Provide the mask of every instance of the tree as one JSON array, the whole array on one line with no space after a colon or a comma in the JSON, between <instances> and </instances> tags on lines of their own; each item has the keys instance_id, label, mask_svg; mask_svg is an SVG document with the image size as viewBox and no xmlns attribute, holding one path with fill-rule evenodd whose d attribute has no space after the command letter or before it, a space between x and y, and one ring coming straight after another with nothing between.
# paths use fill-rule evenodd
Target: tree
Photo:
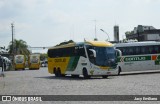
<instances>
[{"instance_id":1,"label":"tree","mask_svg":"<svg viewBox=\"0 0 160 104\"><path fill-rule=\"evenodd\" d=\"M45 53L41 54L40 55L40 60L43 61L48 58L48 55Z\"/></svg>"},{"instance_id":2,"label":"tree","mask_svg":"<svg viewBox=\"0 0 160 104\"><path fill-rule=\"evenodd\" d=\"M10 43L8 47L9 51L10 54L14 53L15 54L20 54L27 55L27 57L30 53L29 49L28 51L28 46L26 42L25 41L20 39L21 40L16 40L16 38L13 42L13 49L12 46L12 40Z\"/></svg>"}]
</instances>

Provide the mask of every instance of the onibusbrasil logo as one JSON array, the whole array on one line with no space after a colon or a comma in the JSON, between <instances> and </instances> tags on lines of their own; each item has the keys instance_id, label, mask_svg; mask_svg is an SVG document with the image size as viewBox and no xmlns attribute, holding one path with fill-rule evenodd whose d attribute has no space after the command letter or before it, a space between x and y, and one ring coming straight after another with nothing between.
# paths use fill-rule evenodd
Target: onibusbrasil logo
<instances>
[{"instance_id":1,"label":"onibusbrasil logo","mask_svg":"<svg viewBox=\"0 0 160 104\"><path fill-rule=\"evenodd\" d=\"M2 101L42 101L42 98L41 97L31 96L2 96Z\"/></svg>"}]
</instances>

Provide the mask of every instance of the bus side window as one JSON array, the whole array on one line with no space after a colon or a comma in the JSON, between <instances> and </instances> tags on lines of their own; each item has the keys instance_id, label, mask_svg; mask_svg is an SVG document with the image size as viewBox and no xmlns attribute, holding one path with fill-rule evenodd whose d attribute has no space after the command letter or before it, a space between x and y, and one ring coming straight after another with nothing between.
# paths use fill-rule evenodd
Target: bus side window
<instances>
[{"instance_id":1,"label":"bus side window","mask_svg":"<svg viewBox=\"0 0 160 104\"><path fill-rule=\"evenodd\" d=\"M154 54L153 46L148 46L148 54Z\"/></svg>"},{"instance_id":2,"label":"bus side window","mask_svg":"<svg viewBox=\"0 0 160 104\"><path fill-rule=\"evenodd\" d=\"M160 45L158 45L158 53L160 53Z\"/></svg>"},{"instance_id":3,"label":"bus side window","mask_svg":"<svg viewBox=\"0 0 160 104\"><path fill-rule=\"evenodd\" d=\"M70 50L70 56L76 56L75 47L71 47L69 48Z\"/></svg>"},{"instance_id":4,"label":"bus side window","mask_svg":"<svg viewBox=\"0 0 160 104\"><path fill-rule=\"evenodd\" d=\"M60 57L62 54L62 50L60 49L55 50L57 51L56 54L57 56L55 57Z\"/></svg>"},{"instance_id":5,"label":"bus side window","mask_svg":"<svg viewBox=\"0 0 160 104\"><path fill-rule=\"evenodd\" d=\"M158 45L157 44L158 49L158 53L160 53L160 46Z\"/></svg>"},{"instance_id":6,"label":"bus side window","mask_svg":"<svg viewBox=\"0 0 160 104\"><path fill-rule=\"evenodd\" d=\"M126 48L124 48L126 47L122 48L122 55L124 55L125 57L126 53Z\"/></svg>"},{"instance_id":7,"label":"bus side window","mask_svg":"<svg viewBox=\"0 0 160 104\"><path fill-rule=\"evenodd\" d=\"M51 49L52 50L48 50L48 56L52 58L55 57L55 53L54 55L55 51Z\"/></svg>"},{"instance_id":8,"label":"bus side window","mask_svg":"<svg viewBox=\"0 0 160 104\"><path fill-rule=\"evenodd\" d=\"M75 52L74 47L70 47L66 48L58 49L61 53L60 52L60 56L64 57L75 56Z\"/></svg>"},{"instance_id":9,"label":"bus side window","mask_svg":"<svg viewBox=\"0 0 160 104\"><path fill-rule=\"evenodd\" d=\"M79 46L76 50L77 54L76 52L76 55L86 57L84 46Z\"/></svg>"},{"instance_id":10,"label":"bus side window","mask_svg":"<svg viewBox=\"0 0 160 104\"><path fill-rule=\"evenodd\" d=\"M135 47L135 55L141 54L140 53L140 47Z\"/></svg>"},{"instance_id":11,"label":"bus side window","mask_svg":"<svg viewBox=\"0 0 160 104\"><path fill-rule=\"evenodd\" d=\"M145 46L142 47L141 45L141 54L146 54L147 49L146 51L145 49Z\"/></svg>"},{"instance_id":12,"label":"bus side window","mask_svg":"<svg viewBox=\"0 0 160 104\"><path fill-rule=\"evenodd\" d=\"M129 47L125 47L125 55L129 55Z\"/></svg>"},{"instance_id":13,"label":"bus side window","mask_svg":"<svg viewBox=\"0 0 160 104\"><path fill-rule=\"evenodd\" d=\"M48 57L52 57L51 50L48 50Z\"/></svg>"},{"instance_id":14,"label":"bus side window","mask_svg":"<svg viewBox=\"0 0 160 104\"><path fill-rule=\"evenodd\" d=\"M159 52L159 50L158 46L154 46L155 55L156 54L160 53Z\"/></svg>"},{"instance_id":15,"label":"bus side window","mask_svg":"<svg viewBox=\"0 0 160 104\"><path fill-rule=\"evenodd\" d=\"M75 56L78 56L78 48L76 47L74 47L74 52Z\"/></svg>"},{"instance_id":16,"label":"bus side window","mask_svg":"<svg viewBox=\"0 0 160 104\"><path fill-rule=\"evenodd\" d=\"M60 53L61 51L60 56L63 57L65 56L65 49L60 49Z\"/></svg>"},{"instance_id":17,"label":"bus side window","mask_svg":"<svg viewBox=\"0 0 160 104\"><path fill-rule=\"evenodd\" d=\"M133 55L133 47L129 47L128 49L128 53L129 55Z\"/></svg>"}]
</instances>

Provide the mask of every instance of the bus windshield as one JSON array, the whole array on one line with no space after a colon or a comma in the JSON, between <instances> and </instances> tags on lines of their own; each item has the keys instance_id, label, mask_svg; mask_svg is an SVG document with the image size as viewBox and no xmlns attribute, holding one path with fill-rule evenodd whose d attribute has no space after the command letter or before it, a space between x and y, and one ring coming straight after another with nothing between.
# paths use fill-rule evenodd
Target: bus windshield
<instances>
[{"instance_id":1,"label":"bus windshield","mask_svg":"<svg viewBox=\"0 0 160 104\"><path fill-rule=\"evenodd\" d=\"M17 56L15 59L15 63L23 63L24 61L24 57L22 56Z\"/></svg>"},{"instance_id":2,"label":"bus windshield","mask_svg":"<svg viewBox=\"0 0 160 104\"><path fill-rule=\"evenodd\" d=\"M31 58L31 63L38 63L39 59L38 61L38 57L34 56Z\"/></svg>"},{"instance_id":3,"label":"bus windshield","mask_svg":"<svg viewBox=\"0 0 160 104\"><path fill-rule=\"evenodd\" d=\"M93 62L93 58L91 57L89 57L91 62L99 66L110 66L111 67L116 65L116 54L115 56L116 53L114 48L112 47L93 47L93 48L96 52L96 56Z\"/></svg>"}]
</instances>

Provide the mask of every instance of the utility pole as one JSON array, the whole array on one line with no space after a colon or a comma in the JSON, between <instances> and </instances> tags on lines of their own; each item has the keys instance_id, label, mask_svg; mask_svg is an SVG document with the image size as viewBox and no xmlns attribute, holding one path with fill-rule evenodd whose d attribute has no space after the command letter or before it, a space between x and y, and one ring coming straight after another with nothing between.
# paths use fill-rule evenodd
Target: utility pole
<instances>
[{"instance_id":1,"label":"utility pole","mask_svg":"<svg viewBox=\"0 0 160 104\"><path fill-rule=\"evenodd\" d=\"M14 30L14 25L15 24L11 23L12 35L12 54L11 52L12 56L12 68L14 68L14 41L13 43L14 39L13 38L14 32L13 28Z\"/></svg>"},{"instance_id":2,"label":"utility pole","mask_svg":"<svg viewBox=\"0 0 160 104\"><path fill-rule=\"evenodd\" d=\"M97 39L97 35L96 24L96 20L94 20L95 24L95 39L93 40L99 40Z\"/></svg>"},{"instance_id":3,"label":"utility pole","mask_svg":"<svg viewBox=\"0 0 160 104\"><path fill-rule=\"evenodd\" d=\"M13 37L14 33L13 32L14 25L15 24L11 23L12 35L12 56L14 53L14 51L13 40L14 42Z\"/></svg>"}]
</instances>

